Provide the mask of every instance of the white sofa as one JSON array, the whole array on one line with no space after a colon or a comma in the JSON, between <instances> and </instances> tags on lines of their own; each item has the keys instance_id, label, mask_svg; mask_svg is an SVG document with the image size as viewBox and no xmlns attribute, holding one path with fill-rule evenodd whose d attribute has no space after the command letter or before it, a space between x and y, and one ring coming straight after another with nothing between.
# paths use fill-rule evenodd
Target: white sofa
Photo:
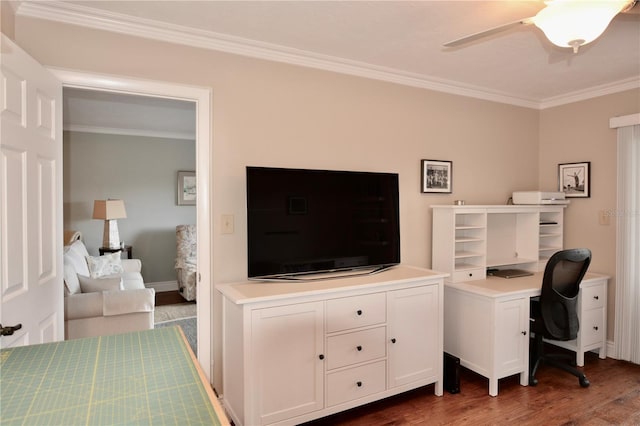
<instances>
[{"instance_id":1,"label":"white sofa","mask_svg":"<svg viewBox=\"0 0 640 426\"><path fill-rule=\"evenodd\" d=\"M119 259L120 254L95 257L90 257L82 240L77 240L64 248L65 318L65 339L71 339L152 329L154 325L155 291L151 288L146 288L141 273L141 261L137 259ZM120 272L98 277L100 271L96 271L96 265L105 264L114 271L120 268Z\"/></svg>"}]
</instances>

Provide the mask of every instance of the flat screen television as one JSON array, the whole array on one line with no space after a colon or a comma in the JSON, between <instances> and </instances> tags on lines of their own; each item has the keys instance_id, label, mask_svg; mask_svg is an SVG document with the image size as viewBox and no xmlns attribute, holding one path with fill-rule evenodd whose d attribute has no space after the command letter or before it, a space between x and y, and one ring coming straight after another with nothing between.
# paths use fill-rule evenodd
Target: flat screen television
<instances>
[{"instance_id":1,"label":"flat screen television","mask_svg":"<svg viewBox=\"0 0 640 426\"><path fill-rule=\"evenodd\" d=\"M300 279L321 278L327 273L344 272L369 273L398 264L400 260L399 202L398 175L394 173L360 172L258 167L246 167L248 253L248 275L250 279Z\"/></svg>"}]
</instances>

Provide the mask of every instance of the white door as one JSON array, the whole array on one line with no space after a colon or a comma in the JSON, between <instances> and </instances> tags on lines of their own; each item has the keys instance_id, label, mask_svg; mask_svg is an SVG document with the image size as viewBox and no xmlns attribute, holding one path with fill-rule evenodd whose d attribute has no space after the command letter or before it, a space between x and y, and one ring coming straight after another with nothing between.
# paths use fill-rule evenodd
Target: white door
<instances>
[{"instance_id":1,"label":"white door","mask_svg":"<svg viewBox=\"0 0 640 426\"><path fill-rule=\"evenodd\" d=\"M62 103L62 85L56 78L5 36L1 35L0 100L0 223L1 243L0 266L1 289L0 294L0 322L3 327L22 325L11 335L1 336L0 343L1 348L62 340L64 336L62 259Z\"/></svg>"}]
</instances>

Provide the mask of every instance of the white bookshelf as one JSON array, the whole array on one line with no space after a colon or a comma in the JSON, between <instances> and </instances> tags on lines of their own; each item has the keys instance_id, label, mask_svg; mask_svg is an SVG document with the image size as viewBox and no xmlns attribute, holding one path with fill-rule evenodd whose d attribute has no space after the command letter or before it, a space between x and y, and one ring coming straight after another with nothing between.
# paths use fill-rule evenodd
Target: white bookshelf
<instances>
[{"instance_id":1,"label":"white bookshelf","mask_svg":"<svg viewBox=\"0 0 640 426\"><path fill-rule=\"evenodd\" d=\"M485 279L487 268L505 269L516 268L534 272L543 270L549 257L554 253L563 248L563 214L565 206L559 205L542 206L536 205L527 206L517 205L467 205L463 206L445 205L432 206L433 212L432 235L432 269L450 273L449 281L456 282Z\"/></svg>"}]
</instances>

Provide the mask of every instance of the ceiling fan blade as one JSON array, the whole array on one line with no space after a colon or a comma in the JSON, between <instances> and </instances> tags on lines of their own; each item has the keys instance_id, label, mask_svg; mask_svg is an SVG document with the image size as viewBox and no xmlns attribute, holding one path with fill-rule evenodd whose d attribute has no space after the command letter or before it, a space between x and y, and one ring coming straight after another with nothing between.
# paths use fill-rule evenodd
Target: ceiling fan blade
<instances>
[{"instance_id":1,"label":"ceiling fan blade","mask_svg":"<svg viewBox=\"0 0 640 426\"><path fill-rule=\"evenodd\" d=\"M448 42L443 45L445 47L456 47L500 32L522 25L528 25L533 23L533 17L525 18L520 20L505 24L486 30L476 33Z\"/></svg>"}]
</instances>

